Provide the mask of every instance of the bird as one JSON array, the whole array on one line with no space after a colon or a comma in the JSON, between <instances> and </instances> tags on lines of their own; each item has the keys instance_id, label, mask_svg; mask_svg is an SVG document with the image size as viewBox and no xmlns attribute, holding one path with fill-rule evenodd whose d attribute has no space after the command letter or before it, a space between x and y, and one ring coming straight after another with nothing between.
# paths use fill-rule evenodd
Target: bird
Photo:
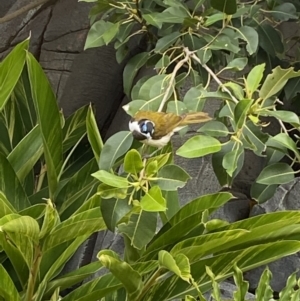
<instances>
[{"instance_id":1,"label":"bird","mask_svg":"<svg viewBox=\"0 0 300 301\"><path fill-rule=\"evenodd\" d=\"M175 113L171 113L150 111L138 111L131 119L129 122L129 128L134 138L149 146L153 146L160 149L167 145L174 133L180 131L184 127L188 125L202 123L211 120L208 114L204 112L195 112L187 113L180 115L176 115Z\"/></svg>"}]
</instances>

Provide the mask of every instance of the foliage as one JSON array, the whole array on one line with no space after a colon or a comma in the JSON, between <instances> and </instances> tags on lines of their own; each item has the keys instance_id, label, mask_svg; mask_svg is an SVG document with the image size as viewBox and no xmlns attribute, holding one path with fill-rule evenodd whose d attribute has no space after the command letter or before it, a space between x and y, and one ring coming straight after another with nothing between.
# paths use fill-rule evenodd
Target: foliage
<instances>
[{"instance_id":1,"label":"foliage","mask_svg":"<svg viewBox=\"0 0 300 301\"><path fill-rule=\"evenodd\" d=\"M288 134L288 128L299 129L299 118L295 113L283 109L282 102L293 99L299 91L298 86L300 72L294 71L293 67L299 68L298 57L284 56L291 44L282 38L277 26L285 22L298 22L300 7L298 1L248 1L244 3L236 1L178 1L159 0L153 1L126 1L88 0L95 3L90 14L92 25L84 48L97 47L114 42L118 61L123 60L127 53L129 39L137 43L143 40L148 43L148 51L140 53L129 60L124 71L124 90L132 100L125 108L130 116L139 110L166 110L179 114L189 111L201 111L212 98L219 100L219 108L215 113L215 120L209 122L199 129L199 134L189 140L177 151L177 155L190 158L213 154L212 159L214 170L221 186L229 188L244 165L245 151L252 151L258 156L266 158L265 168L251 187L251 197L261 203L272 197L278 184L287 183L294 178L293 166L299 162L300 156L297 146L298 136L293 141ZM133 80L139 69L145 65L156 69L156 74L143 78L132 88ZM282 131L273 137L269 132L265 117L273 117L271 124L279 122ZM178 89L189 82L193 84L182 98L179 94ZM291 158L291 164L279 163L284 156ZM212 90L211 80L215 80L219 87ZM297 43L300 37L292 36L288 38ZM222 143L212 137L222 137Z\"/></svg>"},{"instance_id":2,"label":"foliage","mask_svg":"<svg viewBox=\"0 0 300 301\"><path fill-rule=\"evenodd\" d=\"M197 197L180 209L177 190L185 185L190 177L182 168L174 164L172 146L167 146L149 158L143 158L143 150L128 131L119 132L103 144L91 107L86 106L66 119L59 110L53 92L39 65L28 51L28 40L18 44L0 65L0 132L0 235L1 257L0 297L6 300L82 300L173 300L180 297L190 301L197 296L203 301L203 293L213 288L217 292L217 283L233 275L241 278L239 270L246 271L300 250L299 231L300 212L292 211L266 214L230 224L220 220L210 219L210 214L233 198L229 192L223 192ZM92 25L85 48L114 43L119 61L125 59L129 38L146 39L148 50L130 59L124 71L124 91L133 99L125 108L130 115L141 109L162 110L180 113L203 110L207 99L220 99L220 107L213 120L199 129L199 134L189 140L177 150L177 155L190 158L211 154L215 172L222 186L231 186L242 167L246 149L267 158L265 167L252 187L252 197L261 202L269 198L277 185L291 180L295 174L290 165L280 162L283 156L290 156L297 163L300 157L296 142L289 137L285 124L297 129L300 120L295 113L280 109L279 92L284 91L285 98L296 96L295 85L300 73L285 65L284 44L278 31L269 24L298 19L299 6L293 2L275 1L238 3L233 0L184 2L174 0L134 1L85 0L97 3L91 12ZM126 242L124 259L108 249L98 252L98 261L73 271L66 275L61 274L67 261L91 234L106 228L121 234ZM85 283L61 298L60 292L98 271L102 266L110 272ZM264 132L264 117L275 117L283 131L274 136ZM132 89L133 80L139 69L146 64L156 68L156 75L139 80ZM78 157L74 155L86 135L92 149L84 152ZM224 80L224 71L244 71L242 79ZM193 85L180 101L177 90L189 80ZM213 92L208 89L213 78L220 87ZM248 70L247 65L257 65Z\"/></svg>"},{"instance_id":3,"label":"foliage","mask_svg":"<svg viewBox=\"0 0 300 301\"><path fill-rule=\"evenodd\" d=\"M72 154L86 133L86 123L91 128L95 121L91 108L87 106L79 110L67 119L59 112L56 100L49 83L40 66L28 51L29 39L16 46L0 65L1 88L0 93L0 129L1 133L0 146L0 272L0 300L58 300L60 291L79 283L102 267L100 262L90 264L64 275L61 273L66 263L86 239L93 233L106 228L99 208L100 198L96 193L97 183L90 174L97 170L97 164L91 152L84 154L85 158L74 160Z\"/></svg>"},{"instance_id":4,"label":"foliage","mask_svg":"<svg viewBox=\"0 0 300 301\"><path fill-rule=\"evenodd\" d=\"M272 277L272 273L267 267L262 274L256 290L255 297L257 301L274 301L273 296L273 291L270 284ZM283 289L279 294L279 298L276 300L283 301L298 300L300 296L300 291L299 287L300 281L297 277L295 271L287 280L286 285ZM235 266L233 275L235 284L237 286L237 290L233 294L233 301L243 301L247 300L246 294L248 290L249 283L243 279L243 274L241 270ZM217 280L215 276L209 268L207 268L207 272L211 278L213 282L212 291L212 300L219 301L226 301L220 298L221 292ZM193 296L187 296L184 301L191 301L196 300ZM206 301L206 298L202 297L201 301Z\"/></svg>"}]
</instances>

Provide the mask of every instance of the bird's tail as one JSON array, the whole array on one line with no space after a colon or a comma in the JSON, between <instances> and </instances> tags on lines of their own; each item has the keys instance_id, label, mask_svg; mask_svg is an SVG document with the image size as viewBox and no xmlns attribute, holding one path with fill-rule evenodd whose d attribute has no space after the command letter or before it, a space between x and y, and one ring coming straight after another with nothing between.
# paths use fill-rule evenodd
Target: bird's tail
<instances>
[{"instance_id":1,"label":"bird's tail","mask_svg":"<svg viewBox=\"0 0 300 301\"><path fill-rule=\"evenodd\" d=\"M213 118L209 117L208 113L204 112L190 112L192 113L188 113L181 115L182 119L182 120L180 123L180 125L184 126L185 125L203 123L201 122L206 122L212 119Z\"/></svg>"}]
</instances>

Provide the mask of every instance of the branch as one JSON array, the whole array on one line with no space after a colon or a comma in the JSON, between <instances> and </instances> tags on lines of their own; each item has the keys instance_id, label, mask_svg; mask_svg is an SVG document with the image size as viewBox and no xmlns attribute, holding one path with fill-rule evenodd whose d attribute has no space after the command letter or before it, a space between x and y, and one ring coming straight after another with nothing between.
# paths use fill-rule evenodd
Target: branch
<instances>
[{"instance_id":1,"label":"branch","mask_svg":"<svg viewBox=\"0 0 300 301\"><path fill-rule=\"evenodd\" d=\"M3 16L5 17L0 18L0 24L7 22L28 11L41 5L51 0L35 0L15 11L10 14Z\"/></svg>"},{"instance_id":2,"label":"branch","mask_svg":"<svg viewBox=\"0 0 300 301\"><path fill-rule=\"evenodd\" d=\"M230 95L231 99L236 103L240 102L237 99L225 85L224 87L224 85L214 72L204 63L203 64L197 56L196 56L194 52L190 52L189 50L185 48L184 50L189 56L200 64L212 77L221 88Z\"/></svg>"},{"instance_id":3,"label":"branch","mask_svg":"<svg viewBox=\"0 0 300 301\"><path fill-rule=\"evenodd\" d=\"M162 100L160 106L158 110L158 112L161 112L165 104L168 99L168 96L171 89L175 80L176 75L179 70L185 63L189 61L190 58L188 52L187 54L188 48L185 52L187 55L183 58L185 59L180 60L176 65L173 71L170 79L170 83L169 84Z\"/></svg>"}]
</instances>

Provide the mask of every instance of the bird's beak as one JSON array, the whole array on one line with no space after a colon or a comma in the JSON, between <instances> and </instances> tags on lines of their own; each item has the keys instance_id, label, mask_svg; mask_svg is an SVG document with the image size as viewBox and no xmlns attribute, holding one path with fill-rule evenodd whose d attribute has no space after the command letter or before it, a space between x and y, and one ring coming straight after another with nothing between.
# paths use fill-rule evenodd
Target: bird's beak
<instances>
[{"instance_id":1,"label":"bird's beak","mask_svg":"<svg viewBox=\"0 0 300 301\"><path fill-rule=\"evenodd\" d=\"M132 134L135 139L141 141L146 140L147 138L146 136L137 131L133 131Z\"/></svg>"}]
</instances>

